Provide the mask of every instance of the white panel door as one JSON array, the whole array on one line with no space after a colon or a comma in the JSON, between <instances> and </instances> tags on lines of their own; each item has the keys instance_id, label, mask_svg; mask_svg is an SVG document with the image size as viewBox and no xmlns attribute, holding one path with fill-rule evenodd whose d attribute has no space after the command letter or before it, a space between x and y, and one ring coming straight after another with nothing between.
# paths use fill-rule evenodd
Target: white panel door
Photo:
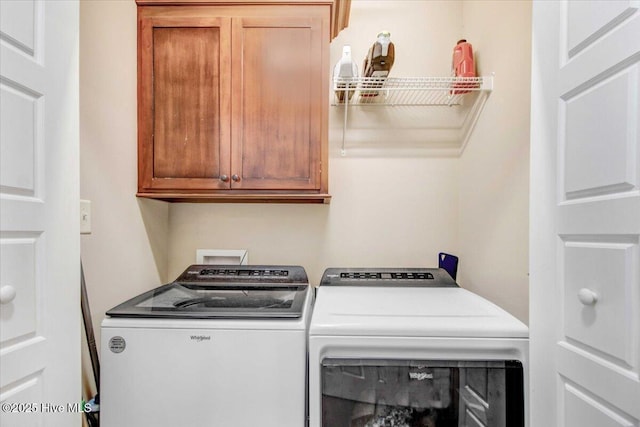
<instances>
[{"instance_id":1,"label":"white panel door","mask_svg":"<svg viewBox=\"0 0 640 427\"><path fill-rule=\"evenodd\" d=\"M533 23L530 252L531 334L531 426L579 427L640 426L640 43L640 1L534 1Z\"/></svg>"},{"instance_id":2,"label":"white panel door","mask_svg":"<svg viewBox=\"0 0 640 427\"><path fill-rule=\"evenodd\" d=\"M78 43L79 9L77 1L0 0L0 305L0 425L9 427L30 426L80 426L81 416L73 405L79 402L81 395L80 372L79 189L78 74Z\"/></svg>"}]
</instances>

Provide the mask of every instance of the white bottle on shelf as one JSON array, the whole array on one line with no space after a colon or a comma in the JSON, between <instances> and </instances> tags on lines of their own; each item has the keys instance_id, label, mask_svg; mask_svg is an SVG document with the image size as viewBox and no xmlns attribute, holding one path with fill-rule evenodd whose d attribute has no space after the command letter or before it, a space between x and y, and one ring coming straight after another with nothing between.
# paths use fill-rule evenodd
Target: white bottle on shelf
<instances>
[{"instance_id":1,"label":"white bottle on shelf","mask_svg":"<svg viewBox=\"0 0 640 427\"><path fill-rule=\"evenodd\" d=\"M356 65L352 60L351 55L351 49L350 45L344 45L341 59L336 64L334 68L333 75L334 81L338 78L343 79L341 78L349 79L358 77L358 69ZM355 83L349 84L342 82L337 82L335 92L339 103L343 103L345 99L345 94L347 94L349 101L353 95L354 91L356 85ZM349 88L353 87L354 89L350 90L347 90L347 84Z\"/></svg>"}]
</instances>

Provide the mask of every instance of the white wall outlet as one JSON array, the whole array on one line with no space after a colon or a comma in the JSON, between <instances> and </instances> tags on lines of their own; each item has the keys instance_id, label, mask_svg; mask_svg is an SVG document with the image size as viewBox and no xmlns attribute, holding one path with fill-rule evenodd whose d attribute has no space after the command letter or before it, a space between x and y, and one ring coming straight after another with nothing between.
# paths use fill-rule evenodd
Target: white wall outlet
<instances>
[{"instance_id":1,"label":"white wall outlet","mask_svg":"<svg viewBox=\"0 0 640 427\"><path fill-rule=\"evenodd\" d=\"M80 234L91 234L91 201L87 200L80 200Z\"/></svg>"},{"instance_id":2,"label":"white wall outlet","mask_svg":"<svg viewBox=\"0 0 640 427\"><path fill-rule=\"evenodd\" d=\"M222 265L226 264L231 265L248 265L248 250L228 250L206 249L197 249L196 254L196 260L197 264L203 264Z\"/></svg>"}]
</instances>

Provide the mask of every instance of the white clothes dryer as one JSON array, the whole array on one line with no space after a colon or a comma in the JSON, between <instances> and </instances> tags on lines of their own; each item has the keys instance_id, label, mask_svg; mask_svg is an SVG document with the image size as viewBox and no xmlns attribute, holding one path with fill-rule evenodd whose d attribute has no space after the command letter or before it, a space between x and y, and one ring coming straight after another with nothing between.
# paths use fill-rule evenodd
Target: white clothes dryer
<instances>
[{"instance_id":1,"label":"white clothes dryer","mask_svg":"<svg viewBox=\"0 0 640 427\"><path fill-rule=\"evenodd\" d=\"M528 329L524 324L500 308L477 295L459 287L444 269L327 269L319 286L309 332L309 427L528 427Z\"/></svg>"}]
</instances>

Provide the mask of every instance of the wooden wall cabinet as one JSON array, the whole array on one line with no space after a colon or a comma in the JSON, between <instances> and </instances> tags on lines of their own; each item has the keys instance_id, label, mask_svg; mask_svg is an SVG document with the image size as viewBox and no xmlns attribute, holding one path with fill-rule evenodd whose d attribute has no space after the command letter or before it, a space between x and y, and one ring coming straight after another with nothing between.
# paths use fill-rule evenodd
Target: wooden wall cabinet
<instances>
[{"instance_id":1,"label":"wooden wall cabinet","mask_svg":"<svg viewBox=\"0 0 640 427\"><path fill-rule=\"evenodd\" d=\"M328 202L328 69L332 2L250 2L179 2L138 0L138 196L174 201L275 202Z\"/></svg>"}]
</instances>

